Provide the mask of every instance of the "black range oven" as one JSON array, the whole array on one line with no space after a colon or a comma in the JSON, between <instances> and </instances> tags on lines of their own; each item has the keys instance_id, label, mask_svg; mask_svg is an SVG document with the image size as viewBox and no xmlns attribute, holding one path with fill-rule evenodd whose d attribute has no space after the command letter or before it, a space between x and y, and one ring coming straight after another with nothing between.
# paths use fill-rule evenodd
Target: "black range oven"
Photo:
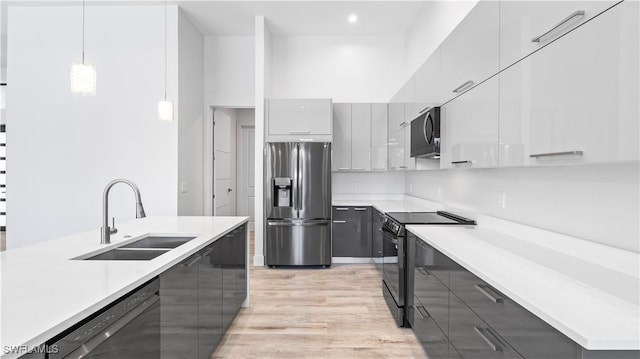
<instances>
[{"instance_id":1,"label":"black range oven","mask_svg":"<svg viewBox=\"0 0 640 359\"><path fill-rule=\"evenodd\" d=\"M383 237L383 259L382 263L383 279L382 291L386 302L399 327L409 326L405 314L405 307L407 295L406 288L406 236L405 225L415 224L426 225L475 225L475 221L442 211L436 212L387 212L382 225Z\"/></svg>"}]
</instances>

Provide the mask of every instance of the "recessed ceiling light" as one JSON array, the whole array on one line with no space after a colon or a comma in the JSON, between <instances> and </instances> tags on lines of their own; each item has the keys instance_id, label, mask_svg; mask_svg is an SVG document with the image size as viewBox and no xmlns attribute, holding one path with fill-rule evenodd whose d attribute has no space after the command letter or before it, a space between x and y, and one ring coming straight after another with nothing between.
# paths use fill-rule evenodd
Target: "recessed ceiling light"
<instances>
[{"instance_id":1,"label":"recessed ceiling light","mask_svg":"<svg viewBox=\"0 0 640 359\"><path fill-rule=\"evenodd\" d=\"M359 20L358 19L357 15L353 14L351 14L350 16L349 14L348 21L350 23L355 23Z\"/></svg>"}]
</instances>

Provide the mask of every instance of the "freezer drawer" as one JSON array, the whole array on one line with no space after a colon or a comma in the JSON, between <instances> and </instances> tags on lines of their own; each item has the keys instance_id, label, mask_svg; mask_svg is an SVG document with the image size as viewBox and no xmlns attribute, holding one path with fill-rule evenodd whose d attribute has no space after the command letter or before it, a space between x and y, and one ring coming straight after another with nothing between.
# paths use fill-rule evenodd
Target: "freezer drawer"
<instances>
[{"instance_id":1,"label":"freezer drawer","mask_svg":"<svg viewBox=\"0 0 640 359\"><path fill-rule=\"evenodd\" d=\"M322 265L326 266L331 265L331 251L330 220L300 220L296 221L276 220L268 220L266 231L266 264L270 266L307 265Z\"/></svg>"}]
</instances>

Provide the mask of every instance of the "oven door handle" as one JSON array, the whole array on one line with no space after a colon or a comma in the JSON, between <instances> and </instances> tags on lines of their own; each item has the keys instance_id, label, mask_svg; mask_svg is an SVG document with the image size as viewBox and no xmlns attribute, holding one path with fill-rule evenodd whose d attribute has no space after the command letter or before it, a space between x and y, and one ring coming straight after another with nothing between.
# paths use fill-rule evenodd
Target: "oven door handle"
<instances>
[{"instance_id":1,"label":"oven door handle","mask_svg":"<svg viewBox=\"0 0 640 359\"><path fill-rule=\"evenodd\" d=\"M134 320L144 312L158 302L161 298L156 294L154 294L136 307L132 309L120 318L96 335L82 344L82 345L65 357L70 359L81 358L85 357L110 338L123 328Z\"/></svg>"}]
</instances>

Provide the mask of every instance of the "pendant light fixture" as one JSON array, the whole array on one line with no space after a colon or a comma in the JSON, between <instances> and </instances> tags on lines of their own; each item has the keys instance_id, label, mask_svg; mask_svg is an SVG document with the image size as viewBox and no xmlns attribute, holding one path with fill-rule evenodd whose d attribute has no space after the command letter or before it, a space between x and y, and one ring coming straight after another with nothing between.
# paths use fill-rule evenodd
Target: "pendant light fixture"
<instances>
[{"instance_id":1,"label":"pendant light fixture","mask_svg":"<svg viewBox=\"0 0 640 359\"><path fill-rule=\"evenodd\" d=\"M165 0L164 5L164 99L158 102L158 114L159 120L166 121L173 121L173 103L167 99L167 1Z\"/></svg>"},{"instance_id":2,"label":"pendant light fixture","mask_svg":"<svg viewBox=\"0 0 640 359\"><path fill-rule=\"evenodd\" d=\"M87 95L92 96L96 94L96 72L93 66L85 62L85 9L86 7L85 0L83 0L82 5L82 63L73 63L71 68L70 79L71 92L75 94Z\"/></svg>"}]
</instances>

